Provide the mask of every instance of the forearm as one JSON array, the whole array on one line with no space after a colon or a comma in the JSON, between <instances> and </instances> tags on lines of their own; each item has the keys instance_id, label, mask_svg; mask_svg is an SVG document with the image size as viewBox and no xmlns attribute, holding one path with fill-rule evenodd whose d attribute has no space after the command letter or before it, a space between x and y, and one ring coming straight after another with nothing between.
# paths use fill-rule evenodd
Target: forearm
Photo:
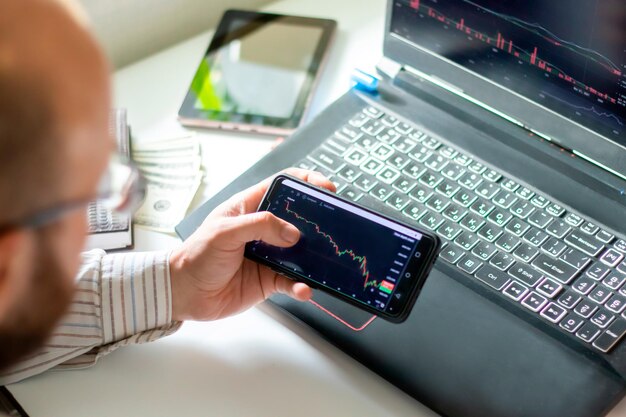
<instances>
[{"instance_id":1,"label":"forearm","mask_svg":"<svg viewBox=\"0 0 626 417\"><path fill-rule=\"evenodd\" d=\"M0 384L15 382L57 366L61 368L72 368L89 366L95 363L98 357L111 351L121 345L150 341L171 333L179 327L179 323L171 323L171 288L169 274L168 254L157 252L153 253L105 255L103 251L91 251L83 255L83 264L79 273L73 302L43 348L0 376Z\"/></svg>"}]
</instances>

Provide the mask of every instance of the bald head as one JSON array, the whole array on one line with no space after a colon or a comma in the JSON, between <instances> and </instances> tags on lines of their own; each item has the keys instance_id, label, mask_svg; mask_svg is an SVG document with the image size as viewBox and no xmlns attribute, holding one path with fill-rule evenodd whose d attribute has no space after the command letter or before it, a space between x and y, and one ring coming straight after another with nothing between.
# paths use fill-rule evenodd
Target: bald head
<instances>
[{"instance_id":1,"label":"bald head","mask_svg":"<svg viewBox=\"0 0 626 417\"><path fill-rule=\"evenodd\" d=\"M97 45L75 12L62 2L49 0L2 0L0 16L0 198L3 202L12 201L12 205L2 204L0 210L0 222L10 221L72 196L74 186L68 183L77 173L72 171L71 164L87 156L98 135L106 134L107 117L109 105L108 66Z\"/></svg>"}]
</instances>

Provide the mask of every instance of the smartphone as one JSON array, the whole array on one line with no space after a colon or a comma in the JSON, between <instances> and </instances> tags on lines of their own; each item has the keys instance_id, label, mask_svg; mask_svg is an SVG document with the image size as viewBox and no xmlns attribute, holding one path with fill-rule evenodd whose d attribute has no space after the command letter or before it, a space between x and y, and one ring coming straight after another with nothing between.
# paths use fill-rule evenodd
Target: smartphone
<instances>
[{"instance_id":1,"label":"smartphone","mask_svg":"<svg viewBox=\"0 0 626 417\"><path fill-rule=\"evenodd\" d=\"M244 253L247 258L268 266L282 275L328 293L348 303L393 322L401 322L406 320L431 269L441 246L440 239L433 233L418 229L404 223L377 213L329 192L287 175L278 175L267 191L259 207L259 211L268 211L297 227L301 233L300 239L293 247L281 248L258 241L248 242Z\"/></svg>"}]
</instances>

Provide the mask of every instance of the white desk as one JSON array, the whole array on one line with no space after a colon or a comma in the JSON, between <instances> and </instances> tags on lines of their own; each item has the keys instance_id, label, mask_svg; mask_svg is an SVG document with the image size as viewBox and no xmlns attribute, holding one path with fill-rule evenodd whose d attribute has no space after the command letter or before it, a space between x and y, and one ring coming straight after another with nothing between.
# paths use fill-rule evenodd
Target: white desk
<instances>
[{"instance_id":1,"label":"white desk","mask_svg":"<svg viewBox=\"0 0 626 417\"><path fill-rule=\"evenodd\" d=\"M211 323L187 323L174 335L150 344L123 348L104 358L94 367L79 371L46 373L9 387L32 417L107 416L293 416L435 416L431 411L321 339L310 330L298 325L266 305L234 317ZM115 73L114 84L116 106L127 107L134 136L140 140L181 134L187 131L176 122L176 114L196 67L210 39L210 33L205 33ZM312 107L312 116L344 93L349 86L349 74L354 67L372 69L381 54L386 0L286 0L273 3L264 10L276 12L333 18L339 22L338 35ZM270 150L272 139L267 137L200 131L204 162L208 171L207 182L193 203L197 205L219 190ZM178 244L176 237L136 229L136 249L141 250L164 249ZM609 416L626 416L626 400L622 402Z\"/></svg>"}]
</instances>

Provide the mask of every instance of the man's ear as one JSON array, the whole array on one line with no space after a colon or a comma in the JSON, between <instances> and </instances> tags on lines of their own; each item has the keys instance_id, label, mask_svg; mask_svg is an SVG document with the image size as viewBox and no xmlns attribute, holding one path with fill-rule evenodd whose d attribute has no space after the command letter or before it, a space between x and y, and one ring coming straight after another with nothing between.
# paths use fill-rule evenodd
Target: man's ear
<instances>
[{"instance_id":1,"label":"man's ear","mask_svg":"<svg viewBox=\"0 0 626 417\"><path fill-rule=\"evenodd\" d=\"M0 323L9 310L21 299L23 294L28 287L28 282L31 278L33 255L33 237L30 231L17 229L0 234Z\"/></svg>"}]
</instances>

